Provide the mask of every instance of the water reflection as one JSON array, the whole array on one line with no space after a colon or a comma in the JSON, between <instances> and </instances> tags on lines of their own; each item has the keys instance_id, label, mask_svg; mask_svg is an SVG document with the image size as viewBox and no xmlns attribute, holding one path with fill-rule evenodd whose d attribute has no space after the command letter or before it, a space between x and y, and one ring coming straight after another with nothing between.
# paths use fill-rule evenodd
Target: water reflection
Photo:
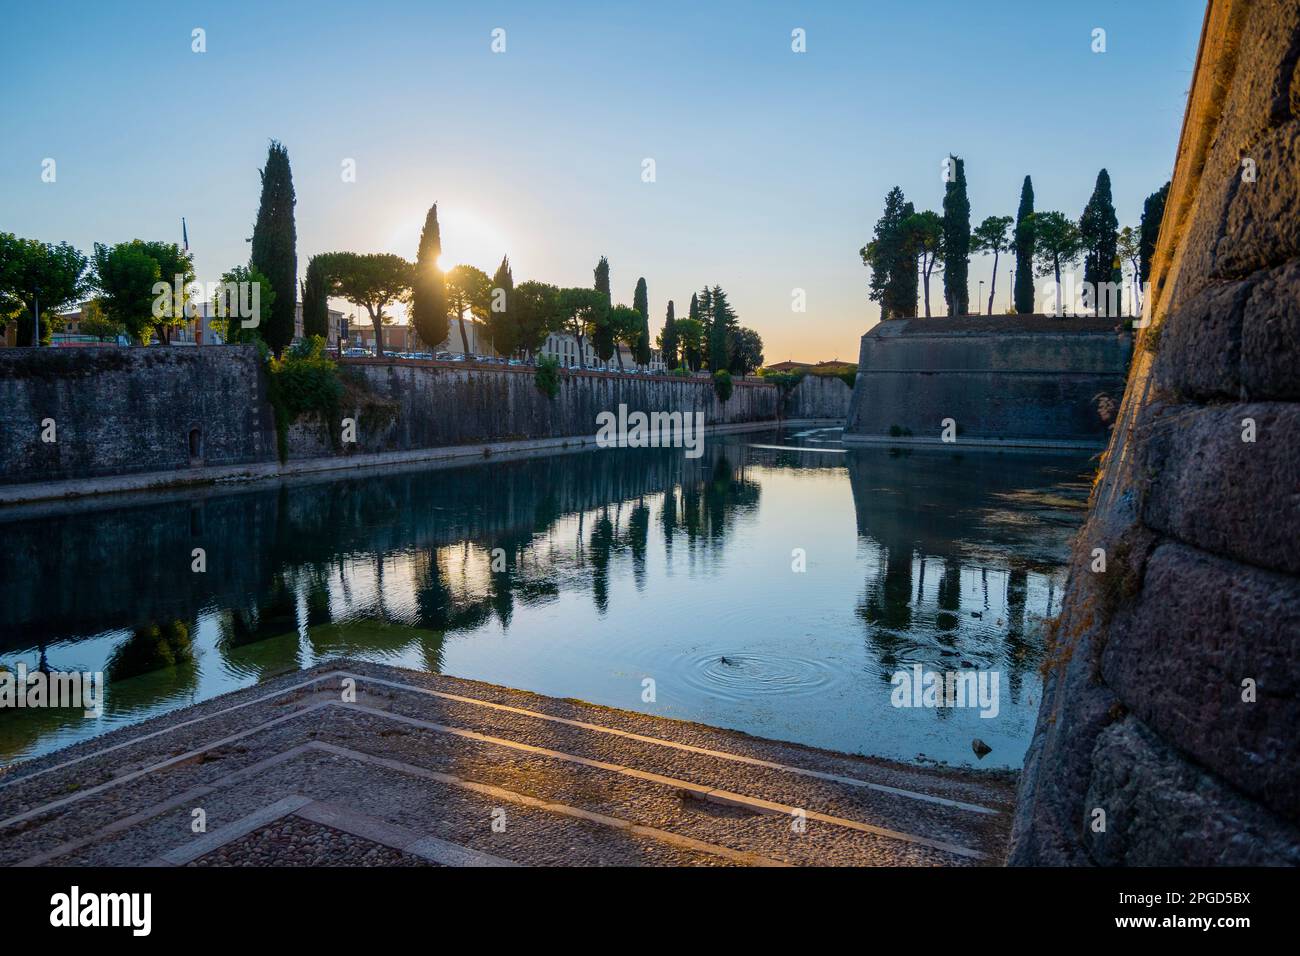
<instances>
[{"instance_id":1,"label":"water reflection","mask_svg":"<svg viewBox=\"0 0 1300 956\"><path fill-rule=\"evenodd\" d=\"M1008 684L1012 702L1023 702L1025 678L1037 668L1042 644L1027 637L1039 620L1055 613L1061 555L1077 522L1087 487L1076 456L894 452L889 454L850 452L847 463L859 534L878 571L869 577L857 609L873 651L878 679L887 683L896 670L920 664L932 669L998 668Z\"/></svg>"},{"instance_id":2,"label":"water reflection","mask_svg":"<svg viewBox=\"0 0 1300 956\"><path fill-rule=\"evenodd\" d=\"M860 752L964 759L955 743L934 737L935 717L882 710L893 669L915 663L1004 667L1014 702L1026 708L1038 646L1032 619L1051 611L1067 534L1080 517L1085 463L1078 458L924 457L862 449L819 454L797 449L834 443L834 434L713 438L699 460L661 449L588 452L461 467L297 481L270 488L176 494L106 506L104 502L0 513L0 578L12 584L0 614L0 663L106 672L106 713L96 721L58 712L0 712L0 754L10 758L42 752L111 727L336 656L353 656L472 677ZM1005 725L1007 760L1028 734L1022 714ZM654 676L660 696L652 705L640 699L643 677ZM793 573L789 559L795 547L808 551L808 572ZM206 572L190 569L195 548L205 551Z\"/></svg>"}]
</instances>

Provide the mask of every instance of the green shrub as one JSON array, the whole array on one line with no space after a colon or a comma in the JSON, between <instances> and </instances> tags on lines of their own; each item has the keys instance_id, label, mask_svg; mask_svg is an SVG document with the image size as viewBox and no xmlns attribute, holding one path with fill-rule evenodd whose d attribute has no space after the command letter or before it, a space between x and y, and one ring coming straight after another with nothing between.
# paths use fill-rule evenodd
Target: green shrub
<instances>
[{"instance_id":1,"label":"green shrub","mask_svg":"<svg viewBox=\"0 0 1300 956\"><path fill-rule=\"evenodd\" d=\"M534 377L535 386L552 401L557 397L560 385L559 366L558 360L552 357L544 357L539 360Z\"/></svg>"},{"instance_id":2,"label":"green shrub","mask_svg":"<svg viewBox=\"0 0 1300 956\"><path fill-rule=\"evenodd\" d=\"M270 378L269 397L276 416L278 450L281 461L287 460L287 431L292 422L302 414L318 412L331 424L337 417L338 406L343 390L336 364L324 355L324 340L319 336L311 336L294 345L281 359L276 359L264 351Z\"/></svg>"},{"instance_id":3,"label":"green shrub","mask_svg":"<svg viewBox=\"0 0 1300 956\"><path fill-rule=\"evenodd\" d=\"M685 366L680 366L671 370L668 374L679 377L690 377L691 373Z\"/></svg>"},{"instance_id":4,"label":"green shrub","mask_svg":"<svg viewBox=\"0 0 1300 956\"><path fill-rule=\"evenodd\" d=\"M732 394L733 388L732 378L729 372L725 369L714 372L713 381L715 392L719 401L724 404L728 401Z\"/></svg>"}]
</instances>

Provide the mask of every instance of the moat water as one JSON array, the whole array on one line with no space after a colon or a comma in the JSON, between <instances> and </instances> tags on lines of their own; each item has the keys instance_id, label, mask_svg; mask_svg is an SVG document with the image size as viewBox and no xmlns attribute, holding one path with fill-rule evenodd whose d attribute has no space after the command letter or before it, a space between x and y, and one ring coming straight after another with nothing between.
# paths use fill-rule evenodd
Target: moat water
<instances>
[{"instance_id":1,"label":"moat water","mask_svg":"<svg viewBox=\"0 0 1300 956\"><path fill-rule=\"evenodd\" d=\"M812 429L710 436L698 460L671 449L619 449L320 479L0 511L0 666L105 673L107 691L102 715L63 710L0 710L0 763L29 757L322 660L347 656L476 679L861 754L1017 768L1028 744L1040 695L1041 621L1057 612L1069 539L1082 520L1094 462L1086 455L845 447L836 430ZM899 707L893 676L977 670L997 677L996 717L988 707ZM982 761L971 750L977 736L993 749ZM195 548L204 549L206 571L192 571Z\"/></svg>"}]
</instances>

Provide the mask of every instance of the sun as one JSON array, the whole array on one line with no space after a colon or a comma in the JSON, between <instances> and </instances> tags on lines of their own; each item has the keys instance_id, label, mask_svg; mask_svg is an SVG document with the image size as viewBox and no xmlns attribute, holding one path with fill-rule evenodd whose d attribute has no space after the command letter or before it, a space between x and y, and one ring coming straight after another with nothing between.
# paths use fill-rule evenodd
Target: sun
<instances>
[{"instance_id":1,"label":"sun","mask_svg":"<svg viewBox=\"0 0 1300 956\"><path fill-rule=\"evenodd\" d=\"M439 204L440 231L445 248L437 261L437 268L446 273L458 263L471 263L489 272L508 250L508 237L490 217L477 210L458 207L451 203ZM424 220L422 215L404 222L390 234L387 250L414 261Z\"/></svg>"}]
</instances>

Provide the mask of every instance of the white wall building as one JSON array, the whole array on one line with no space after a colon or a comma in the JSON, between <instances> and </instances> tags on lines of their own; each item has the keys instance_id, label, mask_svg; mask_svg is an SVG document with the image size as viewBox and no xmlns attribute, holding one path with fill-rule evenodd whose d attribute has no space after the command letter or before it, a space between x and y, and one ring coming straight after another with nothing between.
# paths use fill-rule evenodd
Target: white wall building
<instances>
[{"instance_id":1,"label":"white wall building","mask_svg":"<svg viewBox=\"0 0 1300 956\"><path fill-rule=\"evenodd\" d=\"M596 354L589 337L584 337L582 344L582 353L580 359L576 337L569 333L550 333L541 349L541 356L556 359L563 368L573 366L618 369L620 365L620 355L623 368L636 368L637 364L631 349L621 344L617 352L608 363L602 362ZM651 349L649 367L651 371L663 372L665 368L660 349Z\"/></svg>"}]
</instances>

